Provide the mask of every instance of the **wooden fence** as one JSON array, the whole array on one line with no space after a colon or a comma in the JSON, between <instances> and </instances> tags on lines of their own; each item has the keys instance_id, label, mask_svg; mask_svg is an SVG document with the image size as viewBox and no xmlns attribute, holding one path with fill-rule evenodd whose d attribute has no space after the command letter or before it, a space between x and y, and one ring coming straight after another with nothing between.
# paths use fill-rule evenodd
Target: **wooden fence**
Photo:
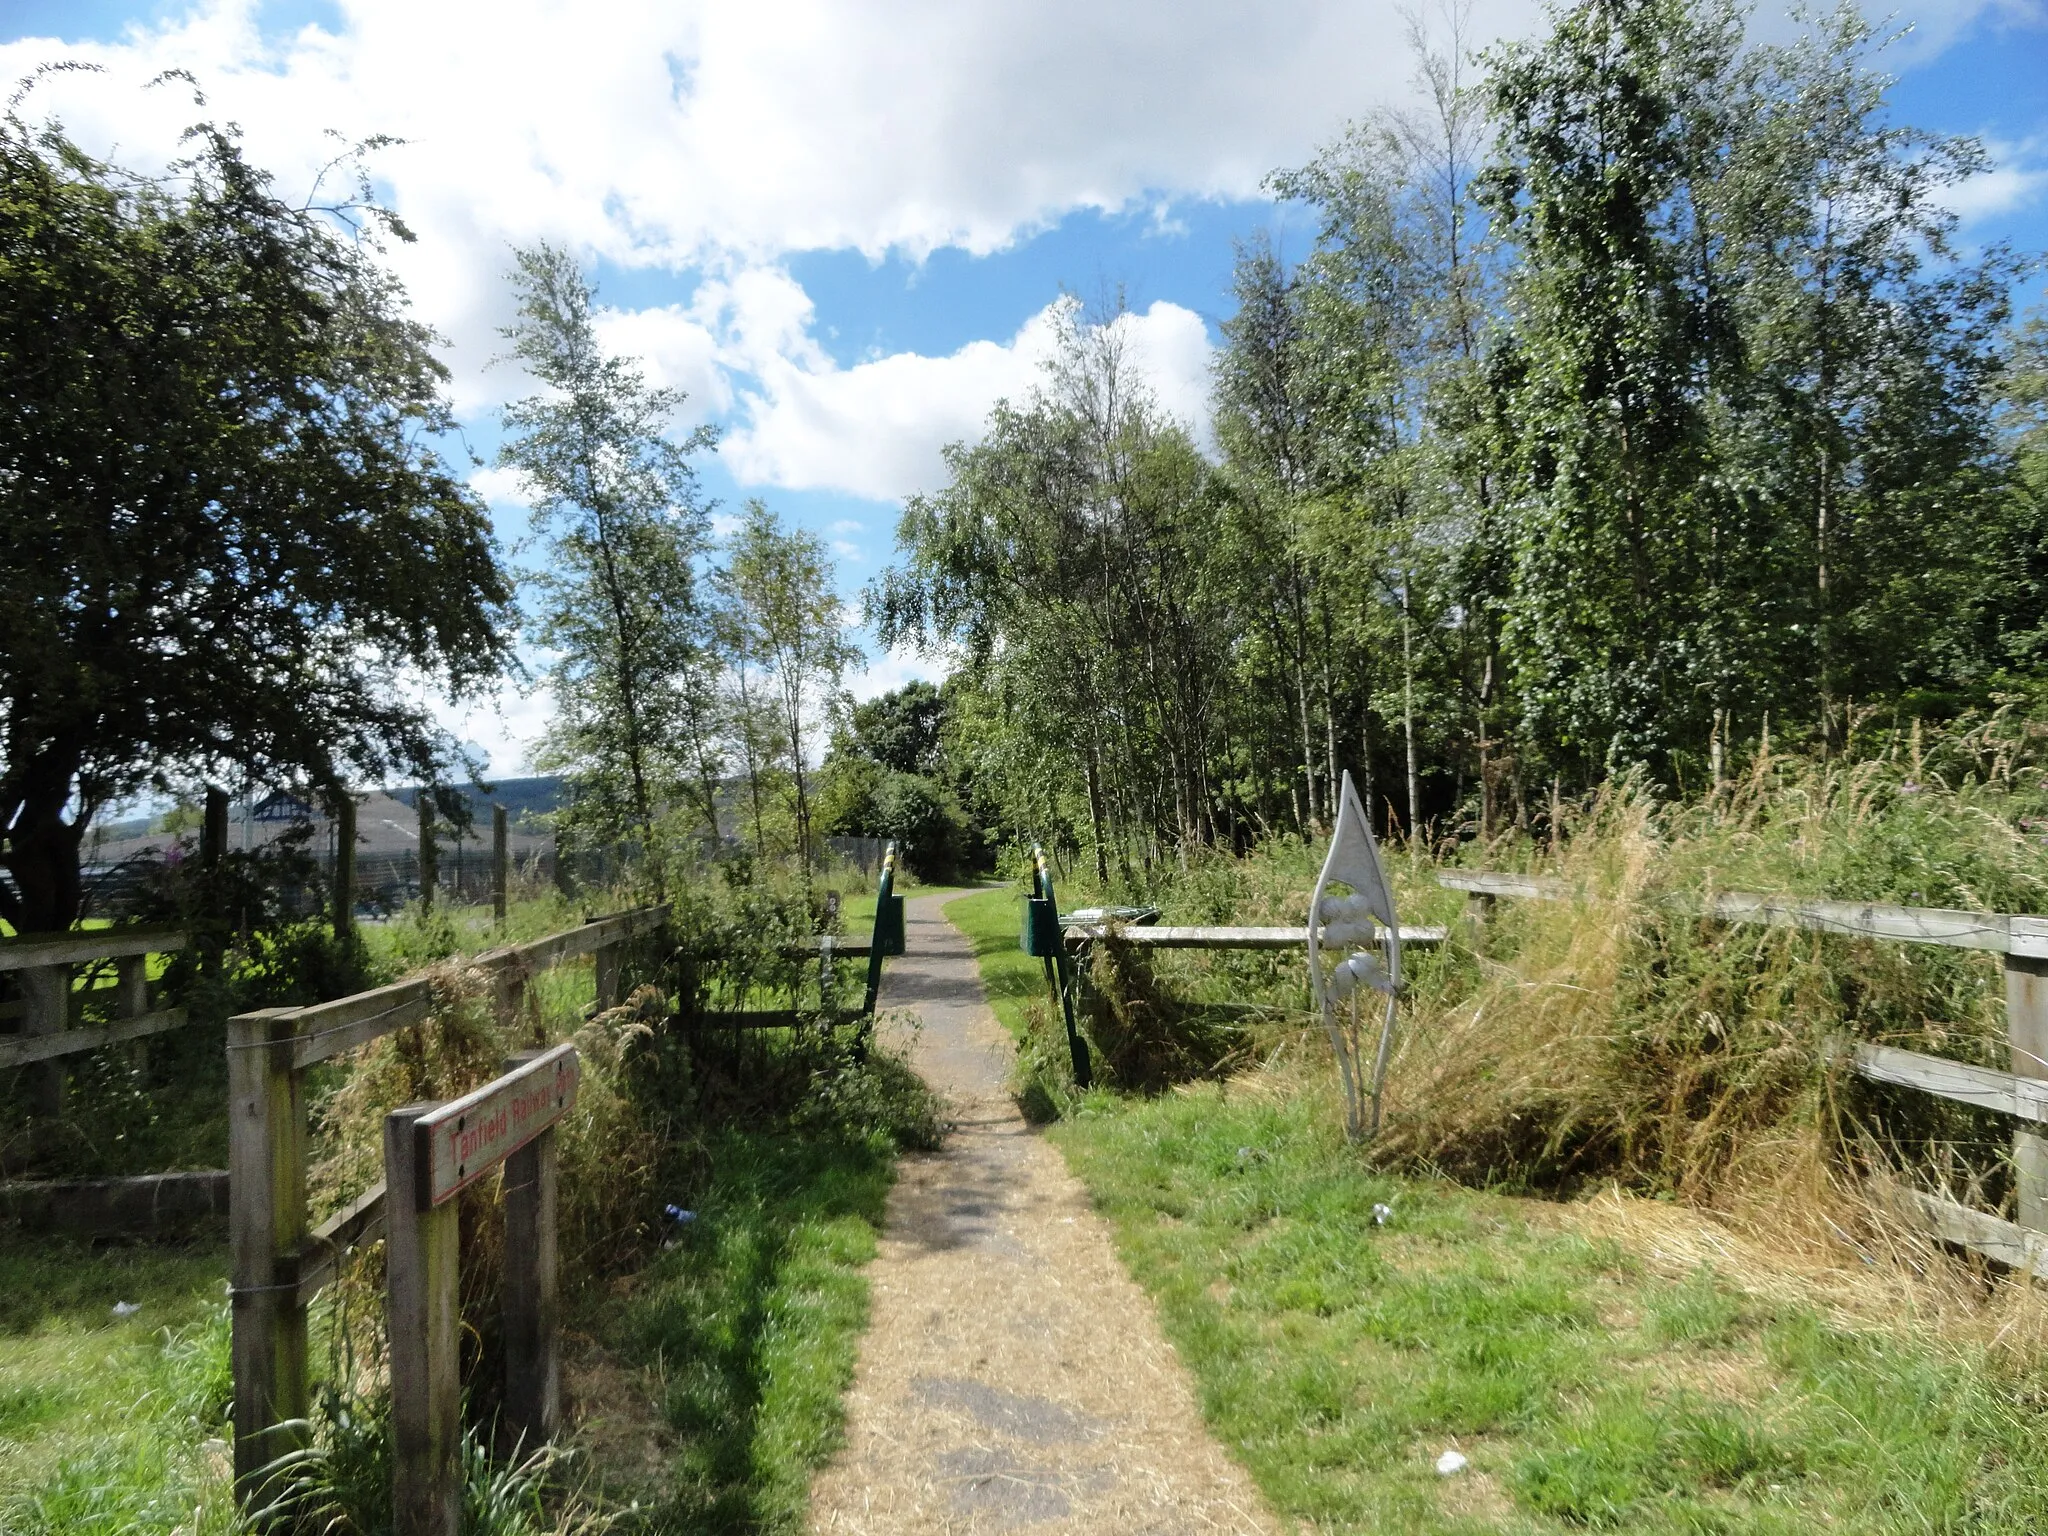
<instances>
[{"instance_id":1,"label":"wooden fence","mask_svg":"<svg viewBox=\"0 0 2048 1536\"><path fill-rule=\"evenodd\" d=\"M1702 898L1681 900L1686 914L1736 924L1795 928L1831 934L1979 951L2002 956L2011 1071L2001 1071L1892 1047L1863 1043L1833 1047L1851 1069L1865 1079L1905 1087L2003 1114L2021 1122L2012 1135L2017 1223L1922 1191L1886 1186L1880 1192L1901 1216L1939 1239L2018 1268L2048 1275L2048 1076L2048 918L1728 892ZM1468 921L1482 926L1495 901L1504 897L1545 900L1573 899L1566 884L1550 877L1445 870L1437 876L1440 886L1468 893Z\"/></svg>"},{"instance_id":2,"label":"wooden fence","mask_svg":"<svg viewBox=\"0 0 2048 1536\"><path fill-rule=\"evenodd\" d=\"M148 956L182 950L188 939L183 932L141 929L102 929L67 933L54 938L0 939L0 972L13 973L20 999L6 1010L19 1018L19 1033L0 1039L0 1068L38 1067L35 1095L40 1111L53 1117L61 1112L66 1076L57 1058L138 1039L183 1026L187 1015L182 1008L152 1009L147 974ZM115 961L115 980L110 990L116 1019L106 1025L78 1026L79 1009L91 994L75 990L76 968Z\"/></svg>"},{"instance_id":3,"label":"wooden fence","mask_svg":"<svg viewBox=\"0 0 2048 1536\"><path fill-rule=\"evenodd\" d=\"M384 1141L387 1199L387 1312L392 1393L394 1528L399 1536L459 1536L461 1510L459 1328L459 1223L456 1193L504 1164L505 1237L502 1288L506 1389L503 1431L508 1447L532 1450L555 1435L560 1409L557 1234L558 1178L555 1126L574 1103L580 1068L575 1048L567 1044L511 1057L501 1077L451 1102L404 1106L385 1117Z\"/></svg>"},{"instance_id":4,"label":"wooden fence","mask_svg":"<svg viewBox=\"0 0 2048 1536\"><path fill-rule=\"evenodd\" d=\"M261 1508L279 1491L264 1470L302 1444L309 1401L307 1312L312 1299L334 1278L349 1251L385 1231L391 1211L385 1183L365 1192L316 1227L309 1225L305 1072L318 1063L425 1019L432 1004L431 981L418 978L308 1007L259 1010L229 1019L227 1041L230 1123L230 1246L236 1478L246 1501ZM469 963L491 976L499 1018L510 1022L522 1015L527 983L559 961L588 954L595 958L597 1006L618 1003L624 944L666 923L667 908L651 907L598 919L543 939L482 954Z\"/></svg>"}]
</instances>

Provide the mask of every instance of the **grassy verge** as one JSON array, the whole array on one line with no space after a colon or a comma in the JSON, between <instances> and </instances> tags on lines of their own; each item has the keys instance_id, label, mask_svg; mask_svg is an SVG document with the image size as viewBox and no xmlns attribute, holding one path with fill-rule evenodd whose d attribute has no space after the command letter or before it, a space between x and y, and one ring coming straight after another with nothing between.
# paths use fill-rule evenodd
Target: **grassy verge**
<instances>
[{"instance_id":1,"label":"grassy verge","mask_svg":"<svg viewBox=\"0 0 2048 1536\"><path fill-rule=\"evenodd\" d=\"M1042 962L1022 953L1018 943L1024 899L1020 887L1010 885L963 896L944 905L945 916L971 939L979 963L982 982L997 1019L1020 1041L1026 1036L1026 1007L1047 995Z\"/></svg>"},{"instance_id":2,"label":"grassy verge","mask_svg":"<svg viewBox=\"0 0 2048 1536\"><path fill-rule=\"evenodd\" d=\"M1767 1298L1708 1268L1669 1274L1616 1243L1586 1236L1568 1209L1374 1173L1344 1147L1317 1097L1205 1087L1143 1102L1089 1098L1053 1135L1114 1225L1122 1252L1198 1380L1207 1419L1284 1516L1331 1530L1559 1532L2014 1531L2048 1528L2048 1443L2035 1422L2042 1383L2004 1365L1991 1352L1879 1326L1842 1326L1809 1307ZM1466 1471L1439 1476L1435 1460L1453 1448L1471 1460Z\"/></svg>"},{"instance_id":3,"label":"grassy verge","mask_svg":"<svg viewBox=\"0 0 2048 1536\"><path fill-rule=\"evenodd\" d=\"M21 1535L180 1532L190 1536L229 1531L235 1524L223 1438L228 1395L226 1318L222 1298L226 1253L217 1247L87 1249L81 1244L9 1233L0 1255L0 1530ZM117 1317L116 1304L138 1309Z\"/></svg>"},{"instance_id":4,"label":"grassy verge","mask_svg":"<svg viewBox=\"0 0 2048 1536\"><path fill-rule=\"evenodd\" d=\"M623 1379L586 1376L587 1403L588 1445L606 1506L630 1510L648 1531L793 1533L803 1527L810 1476L841 1442L842 1406L868 1310L868 1287L860 1270L874 1255L899 1146L936 1143L937 1107L904 1062L880 1052L857 1064L826 1045L768 1044L732 1076L755 1100L669 1160L669 1183L690 1215L650 1266L616 1292L585 1297L583 1323ZM604 1420L622 1396L637 1399L639 1409Z\"/></svg>"}]
</instances>

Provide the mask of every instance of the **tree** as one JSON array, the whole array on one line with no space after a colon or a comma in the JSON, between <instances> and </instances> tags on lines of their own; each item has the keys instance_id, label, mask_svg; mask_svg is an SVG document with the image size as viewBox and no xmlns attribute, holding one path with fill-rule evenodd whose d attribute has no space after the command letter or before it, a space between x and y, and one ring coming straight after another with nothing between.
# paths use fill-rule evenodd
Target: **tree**
<instances>
[{"instance_id":1,"label":"tree","mask_svg":"<svg viewBox=\"0 0 2048 1536\"><path fill-rule=\"evenodd\" d=\"M532 499L534 528L548 540L548 559L534 582L542 599L532 638L556 656L548 670L556 711L536 757L543 766L567 770L576 789L571 824L608 841L636 831L644 852L653 855L655 814L679 790L701 795L715 827L702 681L709 630L695 587L695 563L707 547L707 513L700 501L690 455L716 440L707 427L676 440L668 434L683 393L648 386L636 362L604 354L594 329L594 289L569 253L544 245L516 253L517 323L507 331L515 356L546 391L507 406L501 462L519 471ZM661 861L649 858L658 885Z\"/></svg>"},{"instance_id":2,"label":"tree","mask_svg":"<svg viewBox=\"0 0 2048 1536\"><path fill-rule=\"evenodd\" d=\"M1578 773L1597 772L1611 759L1665 763L1674 739L1705 738L1698 706L1710 693L1698 628L1705 582L1715 569L1710 531L1716 524L1709 423L1699 385L1728 339L1721 313L1690 279L1689 255L1700 226L1698 150L1726 142L1733 104L1727 87L1741 34L1732 6L1675 0L1589 0L1559 14L1548 39L1506 48L1492 59L1491 98L1500 136L1481 199L1521 259L1511 268L1504 409L1512 423L1519 516L1513 533L1514 595L1506 615L1509 640L1533 734Z\"/></svg>"},{"instance_id":3,"label":"tree","mask_svg":"<svg viewBox=\"0 0 2048 1536\"><path fill-rule=\"evenodd\" d=\"M945 703L939 687L922 680L913 680L898 689L854 706L849 714L853 747L861 753L893 771L936 778L942 768Z\"/></svg>"},{"instance_id":4,"label":"tree","mask_svg":"<svg viewBox=\"0 0 2048 1536\"><path fill-rule=\"evenodd\" d=\"M732 597L731 610L743 656L764 670L771 689L774 727L785 751L792 785L798 855L807 881L811 870L812 843L809 754L821 710L837 692L845 672L861 660L861 653L846 634L843 607L835 589L835 571L822 541L806 530L785 529L776 515L758 499L747 502L740 528L729 543L722 579ZM749 762L753 762L753 725L747 724Z\"/></svg>"},{"instance_id":5,"label":"tree","mask_svg":"<svg viewBox=\"0 0 2048 1536\"><path fill-rule=\"evenodd\" d=\"M264 782L295 780L337 798L348 775L442 777L454 749L418 696L418 677L457 693L492 679L505 663L511 585L497 558L485 509L430 445L451 423L431 333L406 316L403 294L377 261L377 235L411 239L400 223L362 200L328 209L289 205L244 157L232 129L193 128L189 155L162 177L139 176L88 156L54 127L32 127L12 109L0 123L0 565L10 580L0 624L0 915L21 932L64 929L81 914L80 840L105 806L147 788L189 791L209 775Z\"/></svg>"},{"instance_id":6,"label":"tree","mask_svg":"<svg viewBox=\"0 0 2048 1536\"><path fill-rule=\"evenodd\" d=\"M937 651L956 646L978 687L1000 700L992 718L1005 739L1001 757L1078 787L1075 820L1085 819L1097 870L1105 879L1113 857L1122 871L1215 835L1216 785L1210 780L1228 652L1229 615L1219 603L1212 559L1221 511L1211 472L1184 428L1164 415L1127 357L1121 310L1090 320L1071 302L1061 308L1059 341L1040 387L1023 407L998 404L981 444L948 447L946 487L907 503L897 535L907 560L869 589L869 613L885 643L907 640Z\"/></svg>"}]
</instances>

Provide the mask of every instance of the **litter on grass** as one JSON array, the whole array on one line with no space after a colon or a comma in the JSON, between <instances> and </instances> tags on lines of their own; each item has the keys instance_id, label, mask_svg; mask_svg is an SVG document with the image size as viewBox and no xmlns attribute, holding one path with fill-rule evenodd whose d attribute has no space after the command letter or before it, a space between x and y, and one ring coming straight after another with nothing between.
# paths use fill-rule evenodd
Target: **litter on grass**
<instances>
[{"instance_id":1,"label":"litter on grass","mask_svg":"<svg viewBox=\"0 0 2048 1536\"><path fill-rule=\"evenodd\" d=\"M1469 1462L1466 1456L1454 1449L1445 1451L1435 1462L1435 1469L1439 1476L1451 1476L1467 1468Z\"/></svg>"},{"instance_id":2,"label":"litter on grass","mask_svg":"<svg viewBox=\"0 0 2048 1536\"><path fill-rule=\"evenodd\" d=\"M112 1308L112 1315L117 1318L126 1318L134 1315L142 1311L141 1304L124 1301L117 1301Z\"/></svg>"},{"instance_id":3,"label":"litter on grass","mask_svg":"<svg viewBox=\"0 0 2048 1536\"><path fill-rule=\"evenodd\" d=\"M1372 1208L1373 1221L1376 1226L1383 1226L1392 1216L1393 1210L1390 1205L1383 1203L1375 1203Z\"/></svg>"}]
</instances>

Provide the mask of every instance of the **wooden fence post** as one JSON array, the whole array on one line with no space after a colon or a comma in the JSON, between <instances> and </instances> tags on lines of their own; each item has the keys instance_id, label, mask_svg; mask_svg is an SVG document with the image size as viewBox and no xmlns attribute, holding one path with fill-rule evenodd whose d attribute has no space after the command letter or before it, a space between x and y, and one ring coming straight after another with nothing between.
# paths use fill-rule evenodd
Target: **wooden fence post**
<instances>
[{"instance_id":1,"label":"wooden fence post","mask_svg":"<svg viewBox=\"0 0 2048 1536\"><path fill-rule=\"evenodd\" d=\"M2048 959L2009 954L2004 957L2009 1047L2012 1074L2022 1077L2048 1080ZM2018 1225L2038 1231L2048 1231L2048 1140L2032 1130L2017 1130L2013 1137Z\"/></svg>"},{"instance_id":2,"label":"wooden fence post","mask_svg":"<svg viewBox=\"0 0 2048 1536\"><path fill-rule=\"evenodd\" d=\"M307 1236L305 1173L305 1117L291 1055L296 1028L287 1009L267 1009L228 1020L231 1294L236 1480L246 1506L258 1510L268 1507L280 1491L261 1471L279 1457L304 1445L303 1424L309 1409L306 1310L298 1296L298 1260Z\"/></svg>"},{"instance_id":3,"label":"wooden fence post","mask_svg":"<svg viewBox=\"0 0 2048 1536\"><path fill-rule=\"evenodd\" d=\"M147 972L147 954L137 954L116 958L115 1014L117 1018L123 1019L140 1017L149 1011L149 990ZM146 1069L149 1053L148 1040L138 1040L128 1048L138 1070Z\"/></svg>"},{"instance_id":4,"label":"wooden fence post","mask_svg":"<svg viewBox=\"0 0 2048 1536\"><path fill-rule=\"evenodd\" d=\"M555 1436L560 1418L560 1377L557 1281L558 1156L555 1129L551 1126L506 1160L503 1173L505 1255L502 1305L506 1358L506 1450L526 1454ZM544 1053L536 1050L509 1057L504 1070L513 1071Z\"/></svg>"},{"instance_id":5,"label":"wooden fence post","mask_svg":"<svg viewBox=\"0 0 2048 1536\"><path fill-rule=\"evenodd\" d=\"M393 1436L393 1506L397 1536L457 1536L461 1511L458 1331L458 1200L428 1207L423 1153L414 1136L415 1122L436 1105L418 1103L390 1113L385 1121L387 1311Z\"/></svg>"},{"instance_id":6,"label":"wooden fence post","mask_svg":"<svg viewBox=\"0 0 2048 1536\"><path fill-rule=\"evenodd\" d=\"M438 871L438 863L434 816L430 788L423 784L417 792L419 882L422 914L431 912Z\"/></svg>"},{"instance_id":7,"label":"wooden fence post","mask_svg":"<svg viewBox=\"0 0 2048 1536\"><path fill-rule=\"evenodd\" d=\"M336 938L344 938L352 932L356 889L357 851L357 807L352 795L344 793L335 807L336 854L333 877L332 926Z\"/></svg>"},{"instance_id":8,"label":"wooden fence post","mask_svg":"<svg viewBox=\"0 0 2048 1536\"><path fill-rule=\"evenodd\" d=\"M1476 946L1480 941L1492 919L1498 898L1492 894L1481 892L1468 892L1464 906L1463 916L1468 942Z\"/></svg>"},{"instance_id":9,"label":"wooden fence post","mask_svg":"<svg viewBox=\"0 0 2048 1536\"><path fill-rule=\"evenodd\" d=\"M503 805L493 805L492 891L495 922L502 928L507 923L509 888L509 844L507 811Z\"/></svg>"},{"instance_id":10,"label":"wooden fence post","mask_svg":"<svg viewBox=\"0 0 2048 1536\"><path fill-rule=\"evenodd\" d=\"M619 1001L622 949L620 943L614 942L601 947L594 952L596 1006L600 1012L618 1006Z\"/></svg>"},{"instance_id":11,"label":"wooden fence post","mask_svg":"<svg viewBox=\"0 0 2048 1536\"><path fill-rule=\"evenodd\" d=\"M27 967L19 973L23 1010L23 1034L32 1035L60 1033L70 1027L71 967L67 964ZM29 1067L33 1108L39 1117L56 1120L63 1112L68 1073L61 1060L52 1059Z\"/></svg>"},{"instance_id":12,"label":"wooden fence post","mask_svg":"<svg viewBox=\"0 0 2048 1536\"><path fill-rule=\"evenodd\" d=\"M226 851L229 822L229 798L225 790L208 784L205 794L201 833L201 862L204 869L211 872L217 869Z\"/></svg>"}]
</instances>

